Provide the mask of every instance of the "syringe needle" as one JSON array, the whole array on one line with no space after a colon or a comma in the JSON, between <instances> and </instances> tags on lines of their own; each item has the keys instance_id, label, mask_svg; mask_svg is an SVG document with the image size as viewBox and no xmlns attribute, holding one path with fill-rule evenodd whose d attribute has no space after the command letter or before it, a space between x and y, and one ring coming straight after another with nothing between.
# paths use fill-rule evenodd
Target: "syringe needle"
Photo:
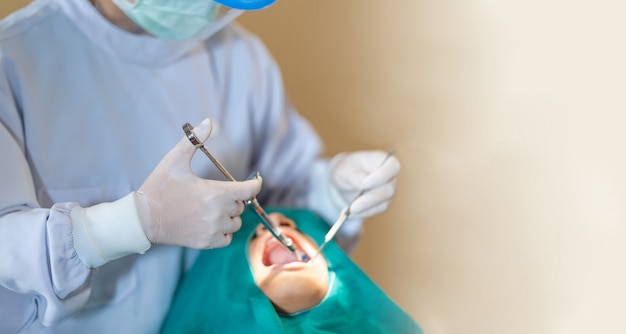
<instances>
[{"instance_id":1,"label":"syringe needle","mask_svg":"<svg viewBox=\"0 0 626 334\"><path fill-rule=\"evenodd\" d=\"M295 248L292 240L283 234L279 227L273 222L257 201L256 197L253 197L245 202L258 216L261 220L263 225L268 229L275 238L301 261L308 261L308 256ZM213 163L228 180L234 182L238 182L219 161L208 151L203 142L199 141L194 132L192 124L185 123L182 128L188 139L194 146L202 151ZM258 172L252 174L249 178L258 177Z\"/></svg>"}]
</instances>

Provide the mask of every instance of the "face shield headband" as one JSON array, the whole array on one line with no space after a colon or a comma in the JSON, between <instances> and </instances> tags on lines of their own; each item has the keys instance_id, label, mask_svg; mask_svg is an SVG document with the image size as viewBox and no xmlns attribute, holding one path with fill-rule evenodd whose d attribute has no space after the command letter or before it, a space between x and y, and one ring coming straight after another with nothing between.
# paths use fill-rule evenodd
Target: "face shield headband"
<instances>
[{"instance_id":1,"label":"face shield headband","mask_svg":"<svg viewBox=\"0 0 626 334\"><path fill-rule=\"evenodd\" d=\"M133 2L129 0L112 0L133 22L152 35L158 38L173 40L206 39L234 20L245 11L262 9L274 3L275 0L148 0L137 0Z\"/></svg>"}]
</instances>

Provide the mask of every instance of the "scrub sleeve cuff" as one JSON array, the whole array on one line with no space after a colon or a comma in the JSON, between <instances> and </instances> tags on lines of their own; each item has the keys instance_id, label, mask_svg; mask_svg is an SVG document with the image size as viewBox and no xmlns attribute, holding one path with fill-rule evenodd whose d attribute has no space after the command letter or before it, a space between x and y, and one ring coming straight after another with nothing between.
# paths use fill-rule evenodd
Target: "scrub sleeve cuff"
<instances>
[{"instance_id":1,"label":"scrub sleeve cuff","mask_svg":"<svg viewBox=\"0 0 626 334\"><path fill-rule=\"evenodd\" d=\"M137 194L133 192L128 195L114 202L104 203L85 208L78 206L74 207L70 213L74 243L74 247L81 261L91 268L96 268L108 262L127 255L146 252L151 246L143 230L136 207Z\"/></svg>"}]
</instances>

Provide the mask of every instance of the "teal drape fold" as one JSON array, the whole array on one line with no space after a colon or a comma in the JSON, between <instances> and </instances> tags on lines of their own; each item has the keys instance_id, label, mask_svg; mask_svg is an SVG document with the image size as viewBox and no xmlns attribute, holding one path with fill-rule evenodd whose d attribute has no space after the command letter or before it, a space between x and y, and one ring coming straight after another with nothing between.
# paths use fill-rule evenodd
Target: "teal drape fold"
<instances>
[{"instance_id":1,"label":"teal drape fold","mask_svg":"<svg viewBox=\"0 0 626 334\"><path fill-rule=\"evenodd\" d=\"M323 251L329 265L329 292L323 302L309 310L293 315L279 315L270 302L255 284L247 261L247 243L259 221L252 212L246 211L242 216L243 224L241 230L234 235L231 245L226 248L202 251L194 265L182 280L162 328L162 333L365 333L422 333L417 323L399 307L374 283L362 271L333 241ZM329 225L312 212L298 209L274 209L267 212L277 211L294 220L299 228L320 244Z\"/></svg>"}]
</instances>

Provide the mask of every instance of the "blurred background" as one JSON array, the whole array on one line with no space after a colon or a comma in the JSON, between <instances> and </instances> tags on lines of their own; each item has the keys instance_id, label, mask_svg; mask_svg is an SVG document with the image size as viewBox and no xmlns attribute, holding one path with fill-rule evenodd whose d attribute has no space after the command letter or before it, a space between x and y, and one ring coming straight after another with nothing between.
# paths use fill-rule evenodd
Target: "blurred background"
<instances>
[{"instance_id":1,"label":"blurred background","mask_svg":"<svg viewBox=\"0 0 626 334\"><path fill-rule=\"evenodd\" d=\"M396 148L402 167L396 197L389 211L366 221L363 239L352 256L365 272L429 333L569 333L626 333L626 323L622 320L626 307L626 147L626 19L626 2L614 0L494 0L300 1L280 0L270 9L245 14L238 21L263 39L282 68L288 93L300 112L310 120L325 142L327 156L350 150ZM0 3L0 17L26 4L26 0Z\"/></svg>"}]
</instances>

